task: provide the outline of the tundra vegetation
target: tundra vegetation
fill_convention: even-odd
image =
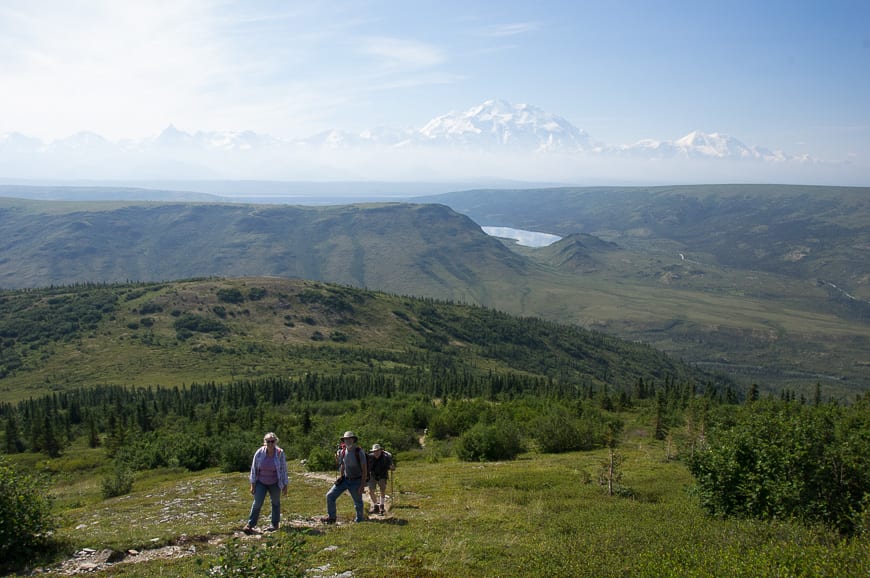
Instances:
[[[113,575],[293,575],[350,572],[355,576],[582,575],[862,576],[870,570],[870,394],[840,401],[825,395],[821,384],[809,398],[786,389],[775,395],[696,371],[643,346],[539,320],[514,318],[494,311],[321,284],[230,280],[194,281],[153,285],[84,286],[4,293],[1,333],[8,363],[1,407],[2,561],[7,572],[40,566],[60,574],[60,561],[85,548],[114,552],[104,571]],[[351,503],[339,501],[339,526],[318,524],[332,472],[336,437],[351,428],[366,447],[378,442],[393,452],[399,467],[390,490],[389,517],[349,525]],[[276,431],[291,462],[291,491],[285,500],[283,529],[273,535],[248,537],[238,532],[248,511],[247,470],[264,431]],[[161,546],[178,554],[138,564],[128,563]],[[151,384],[121,381],[133,368],[150,376]],[[85,369],[105,367],[102,377]]]

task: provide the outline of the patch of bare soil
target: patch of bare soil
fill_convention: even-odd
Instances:
[[[93,573],[106,570],[115,565],[124,564],[143,563],[163,559],[176,559],[194,555],[200,550],[221,545],[229,538],[254,541],[260,540],[267,534],[257,531],[247,534],[239,530],[226,534],[216,534],[200,536],[181,535],[169,545],[147,549],[119,551],[110,549],[83,548],[72,557],[56,565],[35,570],[31,575],[47,575],[70,576]],[[282,520],[282,526],[297,529],[305,529],[310,532],[323,532],[326,526],[321,520],[296,516]],[[332,481],[335,477],[334,473],[314,472],[306,472],[303,477],[317,482]],[[329,568],[312,569],[314,575],[324,576]]]
[[[152,549],[119,551],[108,549],[97,550],[90,548],[85,548],[75,553],[73,557],[55,566],[37,570],[33,574],[48,574],[66,576],[85,574],[101,571],[118,564],[147,562],[162,559],[175,559],[197,554],[197,544],[211,542],[212,538],[206,537],[190,537],[182,535],[173,544]]]
[[[32,575],[46,574],[64,576],[70,576],[92,573],[105,570],[115,565],[124,564],[149,562],[162,559],[177,559],[197,554],[200,549],[218,546],[230,538],[252,541],[261,540],[266,534],[258,530],[248,535],[240,530],[227,534],[199,536],[193,537],[182,535],[170,545],[149,549],[120,551],[109,549],[101,549],[85,548],[79,551],[72,557],[57,565],[35,570]],[[322,526],[321,522],[300,517],[286,521],[285,525],[294,528],[307,528],[313,531]]]

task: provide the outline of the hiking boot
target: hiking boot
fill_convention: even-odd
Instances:
[[[375,514],[379,513],[379,509],[378,505],[375,504],[374,506],[373,504],[369,511],[369,514]]]
[[[265,532],[275,532],[277,529],[278,528],[270,524],[265,530]]]
[[[382,503],[380,506],[379,504],[379,513],[383,515],[383,514],[387,513],[385,511],[385,507]]]
[[[330,517],[325,517],[320,518],[320,522],[327,524],[335,524],[336,522],[336,518]]]
[[[254,532],[254,529],[248,524],[246,524],[242,529],[243,532],[247,534],[250,534]]]

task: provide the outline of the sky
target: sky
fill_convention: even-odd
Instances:
[[[664,1],[496,1],[246,0],[3,0],[0,7],[0,134],[16,132],[48,141],[89,130],[112,140],[152,138],[170,124],[184,131],[253,131],[287,139],[304,138],[329,129],[360,131],[377,127],[420,127],[435,116],[468,109],[490,99],[530,104],[562,117],[598,140],[615,146],[645,139],[675,140],[694,130],[727,134],[744,142],[849,167],[855,181],[870,183],[870,1]]]

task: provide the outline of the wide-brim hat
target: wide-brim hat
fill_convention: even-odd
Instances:
[[[371,449],[372,452],[379,450],[382,450],[382,446],[379,444],[374,444]]]
[[[347,431],[343,434],[342,439],[353,438],[354,440],[358,439],[355,433],[351,431]]]

